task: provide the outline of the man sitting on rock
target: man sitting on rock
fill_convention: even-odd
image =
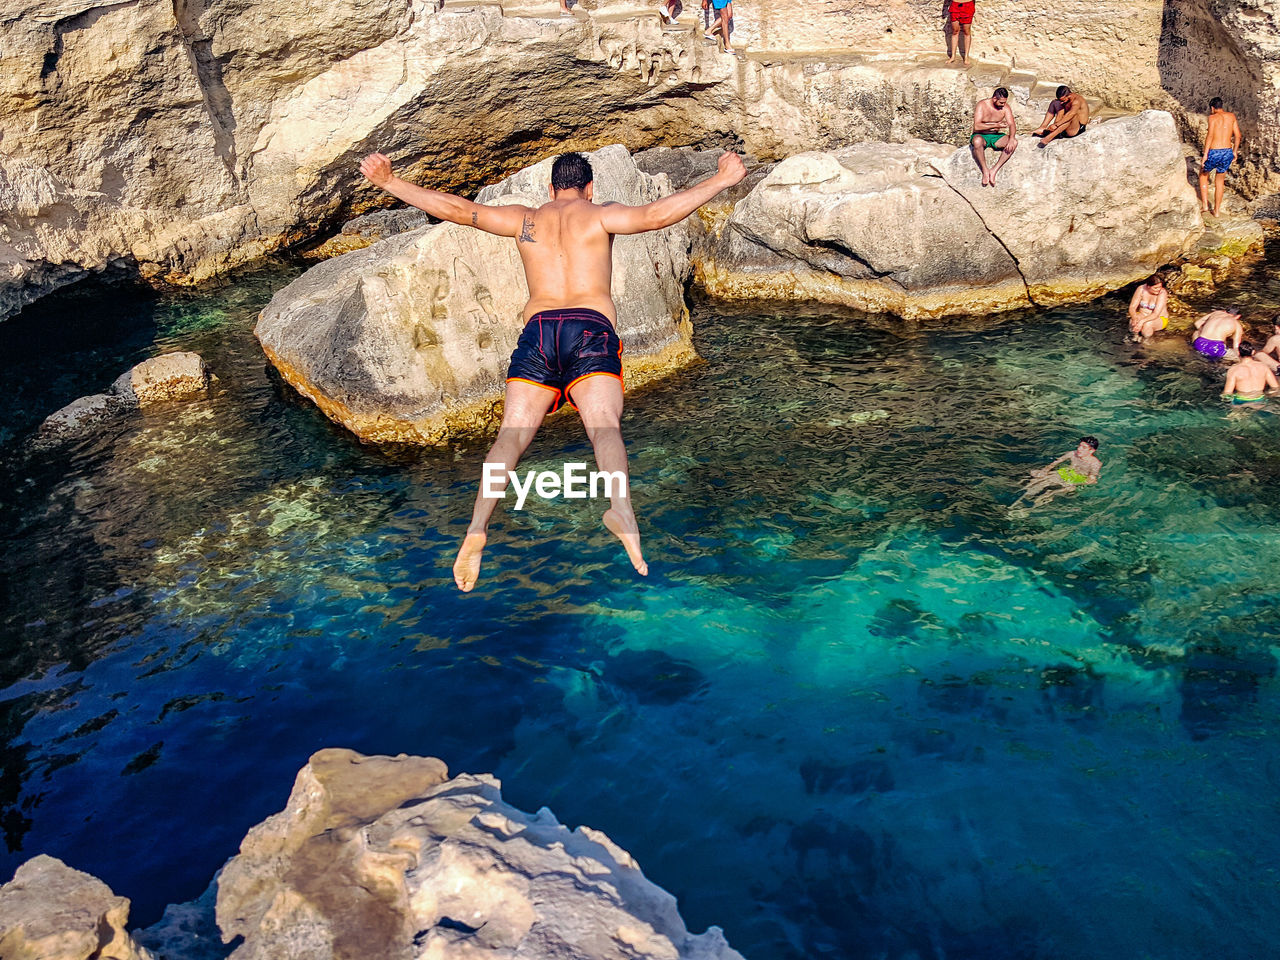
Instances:
[[[1060,137],[1071,138],[1086,132],[1089,119],[1089,107],[1084,97],[1074,92],[1065,84],[1057,88],[1056,99],[1051,102],[1041,126],[1032,135],[1042,138],[1039,146],[1043,147],[1056,138]]]
[[[991,98],[980,100],[976,107],[970,144],[971,151],[981,171],[983,186],[995,186],[995,175],[1009,159],[1016,148],[1016,122],[1011,108],[1008,103],[1008,90],[1003,87],[996,87]],[[989,169],[985,157],[986,147],[1001,150],[1001,156],[994,167]]]
[[[1192,345],[1197,352],[1210,359],[1217,360],[1225,357],[1234,358],[1244,332],[1240,320],[1240,314],[1222,309],[1215,309],[1195,322],[1195,335]],[[1232,342],[1229,351],[1226,341],[1230,338]]]
[[[389,158],[376,152],[360,162],[361,173],[378,187],[437,218],[516,240],[530,294],[522,315],[526,324],[514,350],[506,383],[503,419],[497,439],[485,459],[485,475],[494,474],[496,492],[482,482],[468,530],[453,567],[455,582],[464,593],[472,590],[478,579],[488,523],[512,472],[546,415],[567,399],[580,413],[601,472],[627,476],[627,456],[620,429],[623,400],[621,346],[615,330],[617,312],[611,293],[613,235],[640,233],[672,226],[745,177],[743,161],[734,153],[721,155],[717,173],[695,186],[642,206],[593,203],[593,175],[588,159],[577,152],[562,155],[553,162],[549,201],[536,208],[519,205],[488,206],[409,183],[393,175]],[[620,539],[638,573],[648,575],[627,483],[610,485],[611,505],[602,518],[607,528]]]
[[[1274,371],[1280,368],[1280,313],[1271,318],[1272,333],[1256,355]]]
[[[1260,403],[1265,400],[1264,390],[1280,391],[1280,383],[1270,368],[1256,357],[1253,347],[1242,343],[1238,349],[1240,360],[1228,369],[1221,397],[1231,401],[1234,405]]]

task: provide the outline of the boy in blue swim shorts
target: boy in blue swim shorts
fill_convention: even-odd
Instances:
[[[1209,105],[1208,126],[1201,172],[1199,178],[1199,191],[1202,212],[1215,217],[1221,212],[1224,189],[1224,175],[1232,164],[1243,139],[1236,117],[1233,113],[1225,111],[1222,98],[1214,96]],[[1209,204],[1209,181],[1211,176],[1215,177],[1213,205]]]
[[[732,21],[733,15],[732,0],[703,0],[702,6],[705,11],[712,8],[717,12],[717,19],[715,23],[710,25],[704,35],[706,39],[715,40],[715,34],[719,31],[725,53],[731,54],[735,52],[731,45],[730,37],[732,30]]]

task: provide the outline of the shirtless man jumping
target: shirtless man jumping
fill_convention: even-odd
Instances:
[[[484,463],[500,481],[497,495],[488,494],[482,481],[468,529],[453,568],[455,583],[464,593],[473,589],[478,579],[488,523],[512,471],[547,414],[567,400],[579,410],[601,472],[627,474],[627,456],[620,429],[623,400],[621,346],[615,330],[617,311],[611,295],[612,248],[614,235],[640,233],[672,226],[746,176],[742,159],[732,152],[721,155],[716,174],[699,184],[643,206],[593,203],[593,175],[588,159],[577,152],[559,156],[552,167],[550,201],[536,208],[519,205],[488,206],[409,183],[393,175],[389,158],[376,152],[360,162],[361,173],[378,187],[437,218],[516,240],[530,295],[523,312],[525,326],[514,351],[506,383],[504,413],[498,436]],[[611,504],[602,521],[620,539],[637,572],[648,575],[627,484],[611,484]]]
[[[1008,160],[1016,149],[1016,121],[1008,102],[1008,90],[1003,87],[996,87],[991,98],[980,101],[976,106],[970,145],[973,156],[981,171],[983,186],[995,186],[995,175]],[[985,157],[986,147],[1001,150],[1001,157],[993,168],[988,168]]]
[[[1207,314],[1195,322],[1195,336],[1192,343],[1194,349],[1207,358],[1217,360],[1226,357],[1234,358],[1244,333],[1240,318],[1240,314],[1218,309]],[[1229,352],[1226,341],[1230,338],[1232,342]]]
[[[1199,176],[1199,190],[1202,211],[1217,218],[1222,208],[1225,174],[1236,157],[1236,152],[1244,141],[1235,115],[1224,110],[1222,97],[1214,97],[1209,104],[1208,126],[1201,172]],[[1216,174],[1214,186],[1214,201],[1211,208],[1209,201],[1209,179],[1212,174]]]
[[[1031,135],[1041,137],[1039,146],[1043,147],[1058,137],[1072,138],[1086,132],[1090,116],[1088,104],[1084,97],[1071,91],[1069,87],[1062,85],[1057,88],[1055,100],[1051,102],[1041,127]]]

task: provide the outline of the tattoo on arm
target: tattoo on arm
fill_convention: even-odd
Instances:
[[[533,233],[534,222],[530,215],[525,215],[522,226],[521,232],[518,238],[518,242],[525,242],[532,243],[536,242]]]
[[[473,211],[471,215],[471,223],[473,227],[478,227],[478,212]]]

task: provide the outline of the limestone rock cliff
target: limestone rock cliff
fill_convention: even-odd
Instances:
[[[725,56],[701,40],[690,3],[681,29],[663,30],[654,11],[602,0],[571,20],[555,17],[555,8],[439,5],[433,0],[343,0],[299,9],[283,0],[54,0],[0,0],[0,267],[0,317],[89,272],[117,272],[171,282],[198,280],[319,233],[385,200],[357,177],[356,161],[372,148],[388,151],[410,176],[442,189],[468,190],[554,152],[624,142],[633,150],[661,144],[737,144],[764,160],[866,140],[954,140],[963,134],[975,99],[1000,82],[1010,87],[1021,119],[1034,124],[1056,82],[1069,81],[1095,100],[1126,110],[1153,106],[1175,111],[1187,137],[1195,138],[1206,97],[1220,91],[1237,108],[1249,139],[1237,181],[1250,196],[1278,188],[1280,124],[1275,72],[1280,32],[1270,0],[1070,0],[1047,7],[1014,0],[984,0],[974,34],[976,64],[965,73],[943,63],[942,4],[902,0],[777,0],[737,3],[742,59]]]
[[[7,960],[151,960],[151,954],[136,944],[125,929],[129,913],[130,900],[113,894],[109,887],[94,877],[71,868],[56,858],[41,854],[23,864],[10,882],[0,887],[0,956]]]
[[[365,757],[351,751],[331,749],[317,752],[299,775],[285,809],[254,828],[221,875],[217,904],[218,922],[225,940],[244,937],[231,960],[274,960],[301,956],[313,960],[465,960],[469,958],[567,960],[741,960],[716,927],[696,937],[686,930],[672,897],[646,880],[634,860],[603,834],[583,826],[571,832],[544,808],[532,817],[504,804],[495,778],[463,774],[450,779],[442,761],[415,757]]]
[[[456,430],[492,426],[512,350],[523,326],[522,311],[529,296],[515,242],[470,228],[445,223],[393,236],[362,250],[320,263],[277,294],[261,315],[255,332],[268,356],[284,378],[335,420],[365,439],[377,442],[437,442]],[[689,274],[687,233],[678,225],[663,231],[615,239],[613,290],[628,385],[689,362],[693,356],[682,285]],[[667,177],[642,174],[623,147],[613,146],[591,153],[597,202],[647,203],[671,192]],[[541,204],[547,199],[551,161],[546,160],[482,191],[481,202]]]
[[[918,141],[902,145],[862,144],[832,153],[806,153],[779,163],[719,225],[715,237],[698,243],[695,268],[710,294],[726,299],[799,299],[840,304],[912,318],[976,313],[1088,299],[1123,286],[1189,250],[1203,230],[1194,193],[1186,180],[1182,148],[1171,115],[1153,111],[1091,126],[1086,135],[1042,148],[1025,136],[994,187],[983,187],[969,150]]]

